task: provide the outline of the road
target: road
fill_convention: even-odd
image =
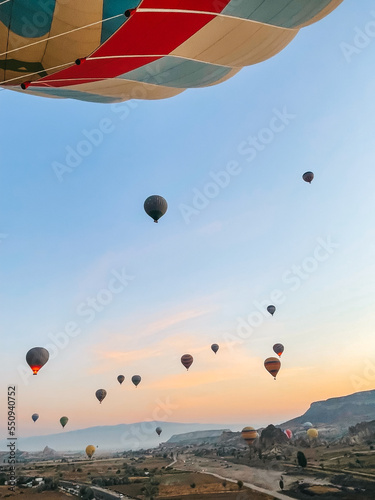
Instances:
[[[269,495],[280,500],[289,500],[292,498],[277,491],[272,491],[255,485],[250,483],[244,482],[244,486],[255,491]],[[219,479],[229,481],[227,482],[237,483],[237,481],[232,479],[221,476],[218,474],[206,471],[201,473],[211,475]]]
[[[177,460],[177,465],[173,468],[183,471],[191,470],[197,472],[214,476],[219,479],[235,483],[239,480],[242,480],[245,486],[252,490],[272,496],[280,500],[290,500],[290,497],[276,490],[272,489],[272,485],[278,485],[281,473],[278,471],[272,471],[260,469],[256,469],[240,465],[232,467],[233,470],[229,471],[219,463],[213,465],[212,460],[208,460],[200,457],[184,456],[179,456]],[[250,483],[246,481],[250,473],[258,484]]]
[[[59,481],[59,485],[65,488],[69,488],[78,491],[75,487],[77,484],[80,488],[83,487],[88,487],[94,492],[96,500],[119,500],[120,498],[123,500],[132,500],[131,498],[124,495],[120,497],[119,493],[103,488],[89,484],[80,483],[75,481],[74,482],[63,480],[65,481]]]

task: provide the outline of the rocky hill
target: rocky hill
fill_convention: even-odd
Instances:
[[[375,419],[375,390],[355,393],[347,396],[332,398],[322,401],[312,403],[307,411],[303,415],[283,423],[279,426],[283,429],[289,428],[293,430],[300,428],[305,421],[311,422],[315,426],[335,426],[338,430],[347,428],[361,422],[368,422]]]
[[[369,422],[362,422],[354,426],[349,427],[349,431],[347,436],[346,436],[341,440],[346,444],[365,444],[363,443],[371,444],[375,444],[375,420]]]
[[[174,435],[168,440],[166,444],[181,445],[181,446],[199,444],[199,445],[210,444],[216,444],[223,432],[231,432],[227,429],[222,429],[218,430],[212,430],[191,432],[175,435]]]

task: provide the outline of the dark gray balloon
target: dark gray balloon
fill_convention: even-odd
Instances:
[[[305,172],[302,177],[305,182],[311,183],[314,178],[314,176],[313,172],[309,171],[307,172]]]
[[[219,349],[219,345],[215,343],[211,345],[211,347],[212,351],[216,354]]]
[[[119,375],[117,378],[117,379],[120,384],[122,384],[125,379],[125,378],[123,375]]]
[[[31,418],[32,418],[32,419],[35,423],[37,419],[38,421],[39,416],[39,414],[35,413],[34,413]]]
[[[277,308],[273,305],[269,305],[267,308],[267,310],[272,316],[275,313],[276,309]]]
[[[33,372],[33,375],[37,375],[40,368],[46,364],[49,358],[49,352],[45,348],[39,347],[35,347],[28,351],[26,355],[26,360]]]
[[[102,389],[98,389],[100,390],[97,390],[95,394],[96,394],[96,398],[99,400],[100,404],[101,404],[104,399],[105,398],[107,394],[106,390]]]
[[[162,196],[156,195],[152,195],[145,200],[144,205],[144,209],[149,216],[153,219],[156,224],[160,218],[166,213],[168,206],[167,202]]]
[[[133,384],[137,387],[141,381],[141,376],[137,375],[133,375],[131,381],[132,379]]]

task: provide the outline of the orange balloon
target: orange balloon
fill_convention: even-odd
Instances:
[[[246,427],[242,430],[241,435],[241,436],[249,446],[251,446],[255,440],[256,438],[257,440],[258,435],[257,431],[252,427]]]
[[[281,366],[281,363],[279,359],[274,357],[269,357],[271,358],[267,358],[264,362],[264,365],[267,371],[273,376],[275,380]]]

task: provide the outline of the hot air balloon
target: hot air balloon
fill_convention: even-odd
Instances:
[[[192,365],[193,361],[193,357],[189,354],[184,354],[181,358],[181,362],[186,369],[188,370],[191,365]]]
[[[69,418],[68,420],[68,417],[64,416],[60,418],[60,423],[62,426],[64,428],[68,422]]]
[[[302,426],[306,429],[313,427],[313,424],[312,423],[307,421],[308,422],[303,423]]]
[[[141,381],[141,376],[137,375],[133,375],[131,381],[132,379],[133,384],[137,387]]]
[[[314,179],[314,175],[313,172],[309,171],[307,172],[305,172],[302,177],[304,181],[311,184],[312,180]]]
[[[307,430],[307,434],[310,439],[316,439],[318,436],[318,430],[314,428],[310,428]]]
[[[267,311],[273,316],[276,310],[276,307],[274,305],[270,305],[267,307]]]
[[[33,372],[33,375],[37,375],[38,371],[46,364],[49,358],[49,352],[44,348],[40,347],[36,347],[29,350],[26,355],[26,360]]]
[[[101,404],[104,399],[105,398],[107,394],[106,390],[102,389],[100,389],[95,392],[96,397],[100,403]]]
[[[157,433],[159,437],[162,432],[162,429],[159,427],[156,428],[156,433]]]
[[[88,445],[85,450],[88,457],[88,458],[92,459],[91,458],[95,452],[96,449],[95,446],[91,445]]]
[[[284,346],[282,344],[278,343],[273,346],[273,351],[280,357],[284,350]]]
[[[117,378],[117,379],[120,384],[121,385],[125,379],[124,375],[119,375]]]
[[[246,427],[242,430],[241,435],[241,436],[250,447],[258,436],[258,434],[256,430],[252,427]]]
[[[35,413],[34,413],[31,418],[32,418],[32,419],[35,423],[38,419],[39,418],[39,414]]]
[[[293,436],[293,434],[291,430],[289,429],[285,429],[287,430],[284,430],[285,435],[289,438],[287,439],[291,439]]]
[[[280,360],[277,358],[273,357],[269,357],[264,361],[264,365],[266,369],[274,378],[276,381],[276,377],[281,366]]]
[[[144,205],[144,209],[147,214],[153,219],[156,224],[158,221],[166,212],[168,207],[166,200],[162,196],[156,195],[152,195],[145,200]]]
[[[47,8],[41,9],[38,1],[18,0],[14,2],[0,1],[0,85],[16,90],[23,88],[25,92],[41,96],[79,99],[85,101],[109,103],[130,99],[159,99],[175,96],[187,88],[205,87],[222,82],[234,75],[243,67],[261,62],[277,54],[292,41],[300,29],[324,18],[340,4],[342,0],[304,0],[281,2],[270,0],[256,1],[220,0],[141,0],[113,1],[97,0],[94,8],[90,2],[73,2],[50,0]]]
[[[219,345],[217,344],[212,344],[211,347],[212,351],[216,354],[219,349]]]

